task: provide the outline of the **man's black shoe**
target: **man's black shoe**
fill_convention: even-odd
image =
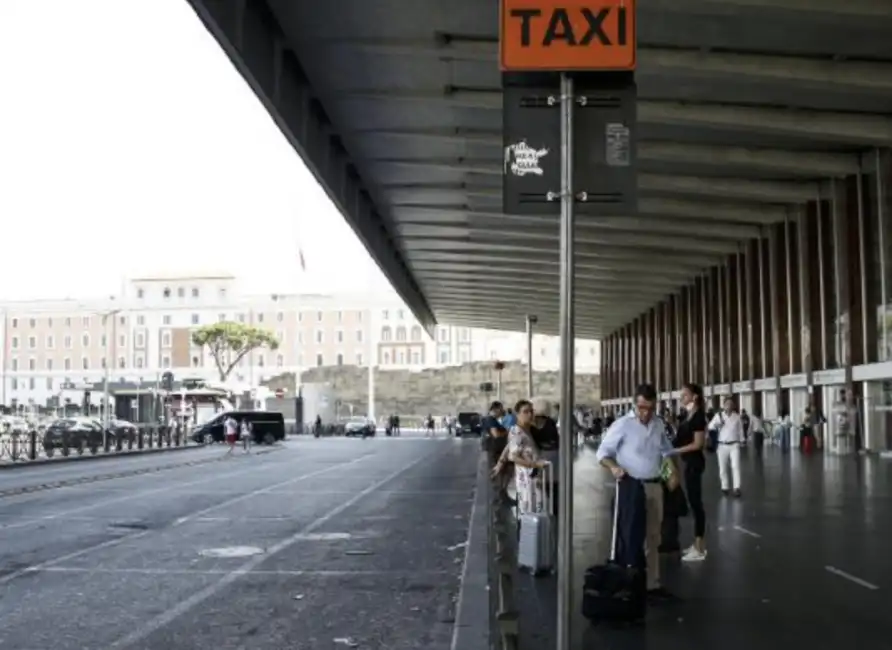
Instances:
[[[723,488],[722,493],[725,496],[729,496],[730,494],[730,490],[724,489]]]
[[[740,489],[736,489],[735,491],[734,489],[733,496],[736,498],[740,498],[742,497],[742,493]]]

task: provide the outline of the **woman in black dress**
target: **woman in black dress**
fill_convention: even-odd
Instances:
[[[706,432],[708,426],[705,411],[702,387],[697,384],[687,383],[682,387],[681,396],[686,412],[686,418],[679,424],[674,444],[684,464],[684,483],[691,511],[694,518],[694,543],[685,552],[681,560],[689,562],[703,561],[706,557],[705,536],[706,519],[702,493],[703,474],[705,470],[705,462],[704,451]]]

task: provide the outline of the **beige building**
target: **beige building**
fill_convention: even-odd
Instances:
[[[415,369],[499,358],[509,360],[525,358],[524,335],[440,326],[432,340],[396,296],[287,294],[255,296],[239,294],[236,278],[222,274],[196,277],[157,277],[132,279],[119,295],[96,301],[31,301],[0,304],[3,345],[1,363],[0,400],[4,404],[45,404],[48,398],[61,395],[69,386],[90,384],[99,388],[106,377],[111,381],[157,381],[161,373],[171,370],[178,376],[220,377],[209,352],[192,344],[191,335],[196,328],[213,322],[235,321],[269,329],[280,342],[279,350],[256,350],[237,363],[229,379],[252,385],[274,375],[315,366],[375,364],[382,367]],[[550,369],[556,365],[557,346],[537,341],[534,346],[534,366]],[[599,359],[583,359],[576,366],[581,371],[597,371]]]

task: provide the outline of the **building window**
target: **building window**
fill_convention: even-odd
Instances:
[[[448,350],[444,350],[439,352],[439,362],[442,364],[449,364],[450,360],[449,359],[449,352]]]
[[[383,360],[383,365],[389,365],[390,363],[390,353],[388,352],[384,352]]]
[[[298,343],[303,344],[304,340],[303,332],[298,332]]]
[[[265,363],[265,361],[263,355],[259,355],[257,359],[257,366],[260,367],[264,367]]]
[[[285,331],[283,330],[277,330],[276,335],[276,339],[280,345],[284,343],[285,339]]]
[[[244,313],[240,313],[239,315],[238,313],[237,319],[239,323],[245,323],[245,315]]]
[[[11,341],[11,345],[12,349],[18,349],[19,347],[19,341],[18,337],[13,336]]]
[[[343,331],[339,330],[336,333],[336,337],[337,343],[343,343],[344,341],[344,335]]]
[[[323,312],[321,311],[317,311],[317,322],[322,322],[323,318]]]
[[[264,315],[263,313],[260,313],[256,314],[256,322],[259,323],[263,323],[264,321]]]
[[[357,311],[356,317],[358,322],[362,322],[363,320],[363,312],[361,311]]]
[[[162,335],[162,346],[165,347],[170,347],[171,345],[171,336],[170,332],[164,332]]]
[[[319,344],[323,343],[324,336],[322,330],[316,330],[315,337],[316,343]]]
[[[67,371],[72,369],[72,363],[70,358],[66,357],[64,360],[63,365],[64,369]]]
[[[137,290],[137,298],[139,299],[143,299],[145,295],[144,289],[140,288],[138,289]]]
[[[171,296],[171,292],[170,288],[164,288],[163,293],[163,297],[168,300]]]
[[[144,315],[138,315],[137,318],[137,325],[140,326],[144,326],[145,324],[145,319]]]
[[[18,389],[18,382],[16,378],[12,378],[11,383],[11,387],[14,392]]]
[[[144,359],[142,355],[137,355],[135,358],[135,364],[134,364],[137,369],[142,369],[144,366]]]
[[[416,352],[412,352],[412,364],[416,366],[420,364],[420,353]]]
[[[177,294],[179,298],[184,298],[185,296],[185,290],[182,286],[177,289]]]
[[[71,327],[72,321],[70,317],[66,317],[64,323],[65,327]]]
[[[47,319],[47,325],[50,327],[54,326],[53,325],[53,320],[51,317]]]
[[[360,343],[363,341],[363,330],[357,330],[356,333],[356,341]]]
[[[192,297],[195,298],[199,298],[200,294],[199,288],[195,287],[194,286],[191,290]]]
[[[171,316],[169,315],[164,315],[162,318],[162,324],[168,327],[171,323]]]
[[[284,365],[284,359],[283,355],[279,354],[276,358],[276,363],[277,367],[283,367]]]
[[[54,336],[50,335],[46,337],[46,345],[47,349],[54,349]]]
[[[461,328],[459,333],[460,341],[461,341],[465,342],[469,340],[470,336],[470,332],[468,328]]]
[[[29,321],[29,325],[31,328],[35,328],[36,326],[36,319],[32,318]]]
[[[107,361],[105,357],[102,357],[100,360],[100,366],[102,369],[106,369],[107,365]]]
[[[36,370],[36,359],[33,358],[29,358],[28,363],[29,371],[33,371]]]
[[[118,362],[118,369],[122,369],[126,368],[126,361],[125,357],[119,357]]]
[[[362,353],[357,353],[356,356],[356,365],[358,366],[362,366],[363,364],[363,357]]]
[[[90,316],[84,316],[82,319],[82,323],[83,327],[90,327],[91,323],[91,319]]]
[[[440,342],[444,342],[448,341],[448,331],[445,327],[442,327],[438,328],[438,339]]]
[[[193,356],[192,359],[192,367],[196,368],[200,366],[200,361],[198,356]]]
[[[302,312],[298,312],[297,317],[298,315],[298,323],[303,322],[303,314]]]
[[[338,353],[336,359],[337,364],[338,366],[342,366],[344,361],[344,358],[342,353]]]
[[[381,339],[383,342],[387,342],[391,341],[392,337],[391,332],[391,328],[388,326],[383,326],[381,333]]]
[[[227,295],[227,291],[225,287],[220,287],[218,291],[218,296],[219,294],[220,299],[225,299]]]
[[[399,361],[399,365],[404,365],[405,363],[405,352],[400,351],[398,354]]]
[[[13,328],[17,328],[18,326],[18,320],[17,318],[13,318],[11,321],[11,327]]]
[[[51,391],[53,390],[53,378],[49,377],[47,378],[46,379],[46,390]]]
[[[218,322],[225,322],[227,319],[227,317],[225,313],[221,313],[219,314],[218,315]]]
[[[316,356],[316,367],[320,367],[324,365],[324,359],[322,354],[318,353]]]
[[[46,368],[46,370],[51,371],[53,370],[53,360],[51,359],[47,359],[45,364]]]
[[[277,312],[276,318],[278,323],[279,321],[280,323],[284,321],[284,313],[282,312]]]
[[[343,315],[342,311],[339,310],[337,313],[337,319],[338,323],[341,323],[343,320]]]
[[[72,347],[72,336],[68,335],[64,337],[64,345],[65,349],[71,349]]]
[[[192,313],[191,318],[192,325],[198,325],[200,321],[200,317],[199,314],[193,314]]]
[[[18,371],[18,359],[14,357],[11,361],[11,368],[13,372]]]
[[[422,332],[420,326],[412,326],[411,333],[411,340],[415,342],[421,341],[422,337]]]
[[[389,311],[387,310],[383,310],[382,315],[382,319],[384,320],[388,320],[389,318]]]
[[[31,377],[28,381],[29,389],[33,391],[36,387],[36,382],[35,378]]]
[[[85,347],[89,347],[90,343],[90,338],[89,334],[85,333],[82,336],[82,346]]]
[[[396,342],[406,342],[406,329],[403,325],[396,328]]]
[[[104,333],[101,337],[100,342],[100,347],[105,348],[107,347],[107,337]]]
[[[404,313],[402,309],[401,309],[397,311],[397,319],[399,320],[403,320],[404,316]]]
[[[82,360],[82,369],[85,370],[89,370],[89,360],[87,357],[83,357]]]
[[[122,334],[120,336],[119,334],[118,345],[120,347],[126,347],[126,335]]]
[[[136,334],[135,346],[141,348],[145,346],[145,335],[141,332]]]
[[[170,357],[168,356],[163,356],[161,362],[162,368],[165,369],[169,369],[170,367]]]

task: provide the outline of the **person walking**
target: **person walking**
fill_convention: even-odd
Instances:
[[[643,383],[636,389],[635,408],[627,414],[618,418],[605,434],[596,454],[597,460],[612,473],[618,484],[616,501],[617,537],[616,559],[623,565],[634,566],[646,571],[648,596],[654,601],[667,600],[675,597],[661,586],[658,548],[660,544],[663,509],[663,460],[669,458],[675,470],[667,478],[668,488],[678,489],[678,465],[674,457],[675,451],[667,436],[664,423],[656,414],[657,396],[655,386]]]
[[[716,455],[718,461],[722,494],[727,496],[733,492],[733,496],[737,498],[742,497],[741,486],[741,444],[743,440],[743,425],[733,400],[729,397],[724,400],[724,412],[717,414],[709,424],[710,429],[718,430],[717,451]]]
[[[226,455],[230,456],[234,453],[234,449],[238,438],[238,422],[229,414],[224,421],[225,440],[229,447]]]

